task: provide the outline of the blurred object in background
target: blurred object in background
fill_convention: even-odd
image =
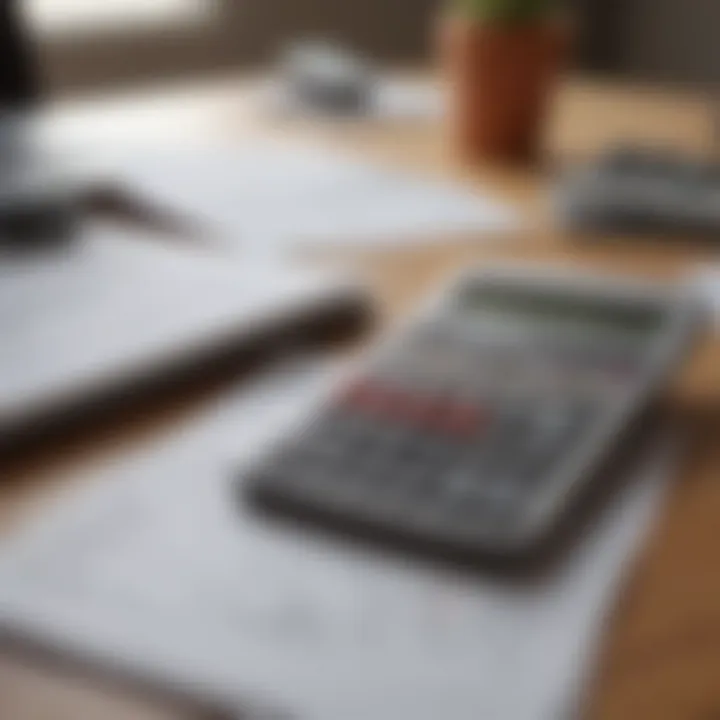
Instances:
[[[0,98],[3,108],[25,106],[29,104],[37,98],[39,90],[33,59],[27,45],[24,28],[19,20],[18,5],[17,0],[5,0],[0,5],[0,50],[2,57],[0,64]]]
[[[562,63],[568,29],[559,16],[560,0],[493,0],[456,0],[440,22],[438,34],[442,65],[449,88],[449,136],[455,153],[465,162],[495,161],[508,162],[535,160],[538,155],[548,102]]]
[[[418,81],[417,77],[402,77],[337,44],[317,41],[303,41],[292,45],[282,53],[269,82],[263,85],[262,102],[268,107],[271,113],[282,118],[294,119],[333,120],[421,121],[434,122],[443,117],[445,105],[443,94],[435,82]]]
[[[326,42],[308,41],[291,47],[284,53],[279,70],[281,86],[289,110],[296,109],[301,113],[341,116],[362,116],[370,112],[375,90],[375,73],[370,63],[346,50]]]
[[[631,113],[626,112],[624,98],[597,108],[588,107],[585,124],[577,125],[582,134],[589,128],[604,140],[602,151],[579,169],[566,174],[559,185],[556,207],[561,225],[596,239],[608,235],[622,236],[624,242],[635,235],[676,242],[699,239],[720,245],[720,163],[718,159],[720,127],[717,92],[720,75],[720,56],[717,52],[717,28],[720,21],[720,5],[714,0],[628,0],[624,2],[581,0],[580,58],[583,66],[610,76],[653,80],[674,86],[678,102],[662,106],[660,85],[631,90],[635,107]]]
[[[695,235],[720,244],[720,162],[713,160],[703,161],[668,150],[630,146],[603,153],[594,161],[578,170],[569,172],[559,185],[557,199],[561,222],[570,229],[604,237],[609,234],[636,234],[683,240]]]
[[[88,180],[73,170],[69,164],[43,140],[35,124],[25,114],[17,112],[0,117],[0,251],[31,251],[66,242],[77,231],[84,212],[88,209],[92,193]]]
[[[83,210],[85,197],[85,188],[81,185],[71,186],[63,176],[53,180],[44,170],[42,175],[34,178],[27,178],[27,182],[5,185],[5,177],[0,192],[0,251],[28,252],[65,242],[71,238],[78,229]]]
[[[29,113],[39,99],[40,92],[34,59],[15,0],[9,0],[0,5],[0,251],[10,247],[25,249],[66,239],[73,233],[79,216],[83,188],[71,179],[41,143],[29,118]]]

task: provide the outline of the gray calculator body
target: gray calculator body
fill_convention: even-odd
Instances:
[[[404,538],[435,549],[505,557],[531,554],[571,512],[586,490],[602,481],[602,471],[687,352],[700,318],[696,304],[679,289],[565,270],[513,266],[467,272],[453,279],[407,326],[394,332],[369,355],[354,376],[301,430],[260,463],[248,485],[254,497],[286,510],[305,511],[343,524]]]

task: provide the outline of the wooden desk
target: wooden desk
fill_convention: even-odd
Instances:
[[[258,134],[293,135],[392,164],[478,183],[518,203],[529,216],[531,230],[510,240],[459,238],[432,247],[344,253],[342,257],[367,275],[390,318],[401,315],[446,273],[467,263],[509,258],[575,263],[657,278],[675,278],[713,255],[706,247],[658,242],[581,244],[554,231],[543,202],[548,177],[541,171],[460,168],[449,158],[439,127],[424,121],[399,125],[350,124],[337,127],[317,123],[285,124],[268,122],[249,102],[245,84],[231,78],[193,90],[182,88],[162,95],[61,108],[48,113],[48,126],[70,134],[123,132],[162,137],[170,126],[179,134],[218,133],[244,141]],[[675,491],[607,631],[601,667],[588,703],[588,717],[600,720],[686,720],[720,717],[720,572],[716,570],[720,531],[720,340],[707,341],[673,391],[673,409],[689,429],[691,449]],[[564,160],[596,150],[607,142],[632,136],[672,142],[701,153],[712,145],[712,117],[702,99],[645,89],[603,87],[576,80],[567,83],[560,94],[548,137],[551,158]],[[0,719],[17,720],[128,718],[200,717],[203,713],[98,681],[7,650],[0,652]],[[47,499],[76,467],[112,460],[141,438],[170,431],[179,418],[191,413],[223,388],[203,388],[146,411],[142,417],[128,418],[0,469],[0,531],[22,523],[28,511]],[[327,257],[309,255],[304,262],[324,262]]]

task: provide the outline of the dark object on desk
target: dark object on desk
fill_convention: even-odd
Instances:
[[[89,184],[74,176],[40,136],[25,112],[7,112],[0,120],[0,250],[33,250],[63,243],[76,234],[89,192]]]
[[[313,114],[324,114],[334,116],[348,116],[363,115],[369,112],[374,101],[375,80],[367,63],[346,51],[328,44],[307,42],[291,48],[282,59],[280,69],[281,99],[286,109]]]
[[[84,190],[63,173],[60,167],[40,143],[31,123],[24,116],[25,111],[37,102],[40,96],[40,86],[32,49],[17,0],[4,0],[0,5],[0,252],[41,249],[63,242],[76,233]]]
[[[5,250],[31,252],[67,242],[77,233],[83,212],[83,203],[84,199],[82,189],[63,184],[58,185],[49,182],[33,186],[8,188],[0,187],[0,249]]]
[[[547,270],[499,268],[469,273],[444,292],[430,309],[374,355],[374,359],[301,430],[263,460],[240,489],[265,507],[326,520],[332,524],[393,540],[453,559],[482,560],[485,565],[526,568],[554,555],[560,539],[573,539],[567,528],[575,525],[587,500],[608,489],[607,471],[644,425],[644,416],[689,348],[701,318],[694,301],[664,286],[616,281],[613,277]]]
[[[720,243],[720,163],[699,161],[668,152],[627,148],[612,151],[582,169],[570,172],[561,182],[557,192],[557,205],[562,223],[571,230],[594,233],[654,234],[666,236],[698,236]]]
[[[24,114],[42,98],[39,76],[32,46],[20,12],[20,3],[16,0],[4,0],[0,5],[0,251],[32,251],[63,243],[76,233],[87,189],[66,173],[41,140]]]
[[[3,109],[23,107],[36,100],[39,93],[38,82],[32,58],[32,54],[20,16],[18,0],[4,0],[0,5],[0,105]]]
[[[325,331],[360,330],[370,304],[362,287],[340,276],[304,271],[291,267],[249,266],[193,248],[166,247],[142,235],[87,227],[64,252],[0,254],[0,455],[9,454],[55,432],[144,402],[230,363],[244,364],[249,355],[265,357],[293,353]]]

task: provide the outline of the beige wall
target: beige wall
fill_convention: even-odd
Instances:
[[[623,75],[640,78],[682,82],[719,82],[720,76],[720,0],[579,0],[585,8],[588,21],[586,25],[586,43],[589,47],[591,65]]]
[[[251,66],[272,59],[286,42],[305,34],[334,38],[377,59],[390,62],[407,62],[421,60],[429,51],[430,29],[438,0],[363,0],[357,3],[346,0],[221,0],[218,14],[204,23],[173,28],[148,27],[137,30],[121,29],[96,36],[87,34],[46,36],[40,41],[38,50],[48,90],[56,94],[108,84],[128,84],[239,66]]]

